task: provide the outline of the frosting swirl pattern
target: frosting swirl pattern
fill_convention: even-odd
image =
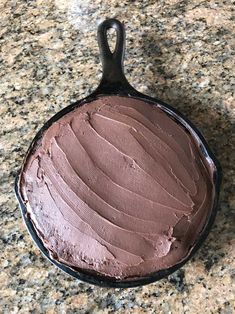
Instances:
[[[159,107],[131,98],[115,96],[106,96],[77,108],[52,124],[44,134],[35,151],[28,157],[21,176],[21,191],[29,214],[39,236],[54,259],[73,267],[97,272],[111,277],[120,278],[139,277],[175,265],[188,255],[204,225],[212,206],[213,199],[212,166],[200,152],[196,138],[182,126],[174,120]]]

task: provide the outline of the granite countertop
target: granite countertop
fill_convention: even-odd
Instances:
[[[157,1],[75,0],[51,0],[19,1],[1,0],[0,40],[1,44],[0,67],[1,104],[0,109],[0,199],[1,203],[0,254],[0,313],[120,313],[213,313],[230,314],[235,313],[234,303],[235,283],[235,245],[234,240],[235,206],[234,185],[235,174],[234,137],[235,108],[234,95],[234,20],[234,1],[170,0]],[[105,17],[115,17],[125,22],[127,33],[127,47],[125,68],[129,81],[140,91],[169,103],[184,113],[200,128],[222,165],[224,174],[220,208],[210,236],[195,257],[181,269],[167,279],[142,287],[130,289],[104,289],[77,281],[58,270],[46,260],[32,242],[23,224],[13,190],[15,176],[21,164],[27,148],[35,133],[47,119],[72,102],[87,95],[96,87],[101,75],[96,35],[97,23]]]

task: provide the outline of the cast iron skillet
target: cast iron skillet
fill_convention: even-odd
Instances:
[[[24,162],[25,163],[28,155],[32,153],[38,141],[49,126],[64,115],[85,103],[92,101],[103,95],[118,95],[140,99],[153,104],[159,104],[164,111],[196,136],[200,145],[201,153],[215,166],[215,170],[213,179],[215,187],[215,196],[212,210],[206,224],[189,256],[176,265],[167,269],[161,270],[146,276],[138,279],[124,280],[111,279],[100,275],[94,274],[81,270],[76,270],[71,268],[52,259],[38,236],[34,227],[27,214],[27,211],[22,198],[20,190],[20,183],[21,173],[17,176],[15,184],[15,190],[17,198],[19,202],[23,218],[29,232],[34,241],[44,255],[56,266],[68,274],[83,281],[100,286],[125,288],[139,286],[153,282],[167,276],[178,269],[188,261],[200,247],[206,238],[213,224],[216,214],[222,173],[220,165],[211,151],[203,137],[193,124],[178,111],[170,106],[161,101],[142,94],[134,89],[128,82],[123,73],[123,62],[125,46],[125,32],[123,24],[115,19],[107,19],[98,26],[98,41],[103,70],[103,75],[100,83],[97,89],[89,96],[63,109],[49,120],[41,129],[37,134],[30,146],[26,155]],[[107,38],[107,30],[113,27],[116,31],[116,46],[113,54],[110,50]]]

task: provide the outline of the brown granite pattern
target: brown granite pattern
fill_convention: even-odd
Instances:
[[[93,0],[20,1],[0,0],[0,40],[1,44],[0,65],[0,121],[0,197],[1,201],[0,240],[0,313],[121,313],[213,313],[234,314],[235,273],[234,228],[235,215],[234,180],[235,176],[234,135],[235,112],[234,91],[234,45],[234,0],[215,1],[187,0],[139,1]],[[224,177],[220,208],[215,225],[206,243],[191,262],[167,279],[144,287],[125,290],[98,288],[73,280],[48,263],[33,244],[23,225],[13,191],[14,177],[21,163],[26,150],[36,131],[48,118],[71,102],[88,94],[96,86],[100,76],[100,68],[95,33],[97,22],[106,17],[116,17],[127,24],[127,36],[126,73],[131,83],[139,90],[168,102],[182,111],[201,129],[223,167]]]

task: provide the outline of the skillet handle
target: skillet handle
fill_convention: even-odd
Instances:
[[[123,24],[119,21],[115,19],[107,19],[99,24],[97,34],[100,53],[100,60],[101,58],[103,72],[101,81],[95,93],[102,93],[106,94],[136,92],[134,88],[129,84],[124,74],[123,67],[123,63],[125,48],[125,30]],[[112,28],[116,30],[116,45],[114,51],[115,52],[111,52],[108,42],[107,34],[107,30]]]

